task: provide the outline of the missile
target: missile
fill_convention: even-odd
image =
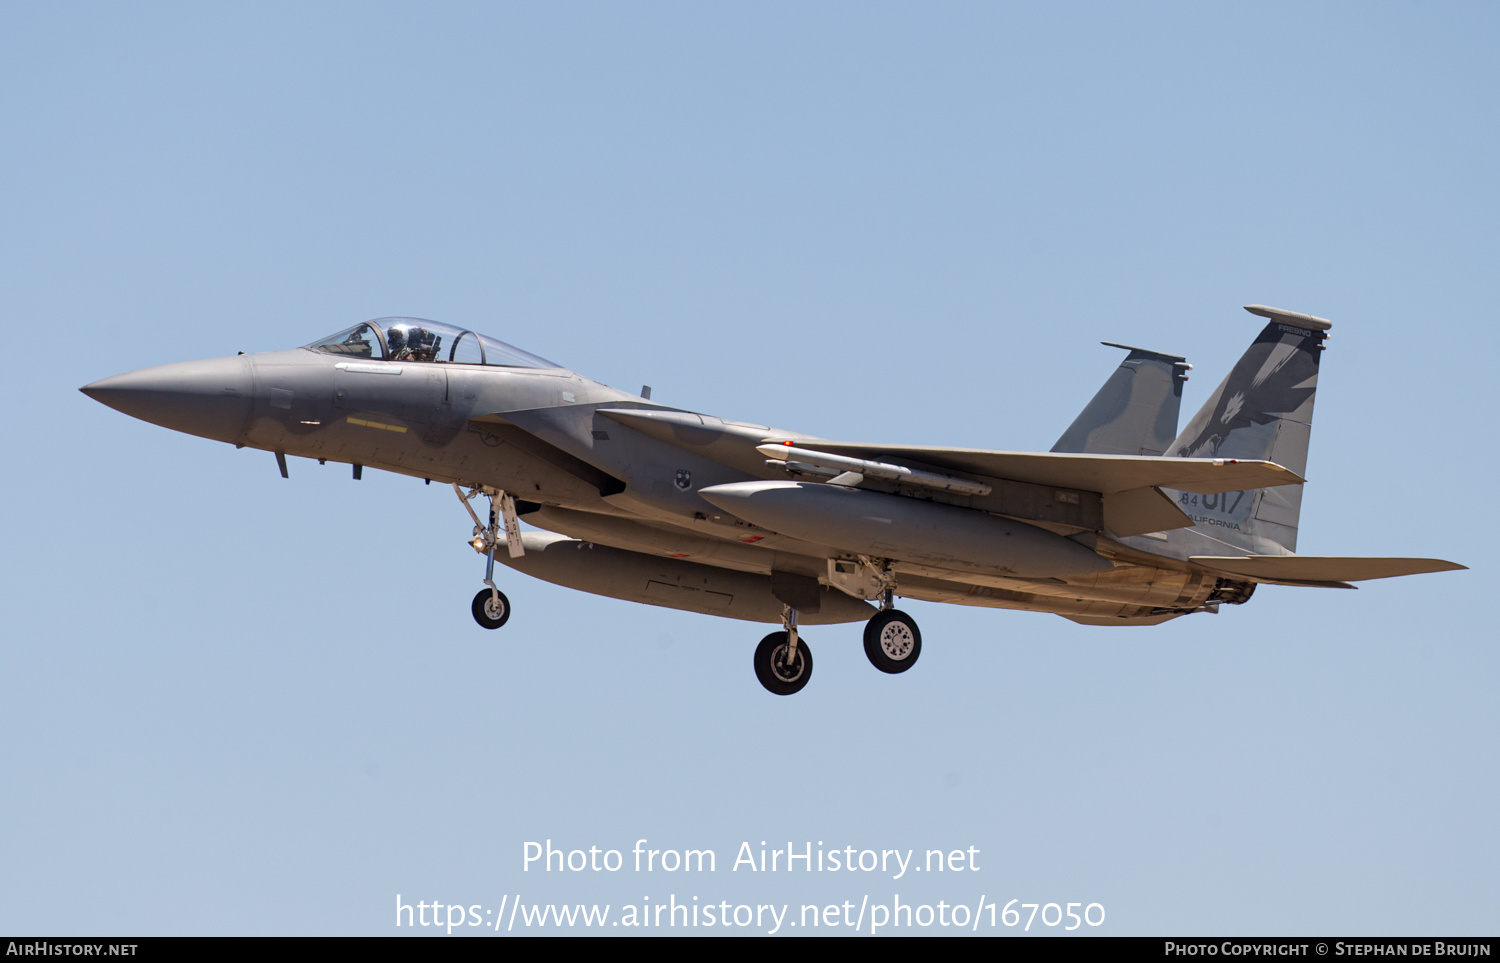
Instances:
[[[708,502],[748,522],[779,533],[854,553],[982,574],[1043,578],[1075,576],[1111,570],[1113,564],[1078,542],[1038,527],[989,513],[909,497],[824,484],[789,481],[753,481],[710,486],[698,492]]]
[[[838,472],[850,472],[890,481],[952,492],[963,495],[984,496],[991,493],[992,487],[983,483],[948,475],[910,468],[904,466],[811,450],[786,444],[765,444],[757,447],[757,451],[770,459],[785,462],[791,465],[809,465]]]
[[[526,554],[515,558],[497,555],[496,560],[518,571],[566,587],[613,598],[761,623],[780,623],[784,604],[772,592],[772,577],[613,548],[547,532],[523,532],[521,537]],[[798,610],[801,624],[825,624],[864,621],[877,613],[874,607],[834,589],[816,585],[812,578],[805,579],[809,587],[817,590],[818,610],[809,607]]]

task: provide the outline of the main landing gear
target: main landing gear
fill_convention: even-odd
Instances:
[[[876,668],[884,672],[894,674],[905,672],[915,664],[921,652],[921,635],[915,621],[906,613],[890,608],[880,612],[867,622],[864,631],[864,646],[867,657]]]
[[[893,607],[897,582],[892,563],[888,560],[871,559],[861,556],[860,560],[869,571],[873,571],[881,589],[881,610],[866,623],[863,635],[864,649],[869,660],[880,671],[891,674],[903,673],[916,663],[921,651],[921,635],[914,619]]]
[[[754,657],[754,667],[758,679],[767,690],[778,695],[791,695],[801,690],[809,681],[813,667],[813,659],[809,646],[797,635],[797,610],[784,605],[783,616],[784,631],[769,634],[758,644]]]
[[[757,678],[766,689],[776,695],[791,695],[804,689],[811,676],[813,665],[812,653],[805,640],[801,639],[797,629],[797,610],[784,605],[783,614],[783,631],[771,633],[762,639],[755,651],[754,666]],[[882,609],[866,623],[863,635],[865,653],[873,665],[882,672],[893,674],[905,672],[915,664],[921,653],[921,633],[915,621],[910,615],[893,608],[893,591],[889,590],[884,595]]]
[[[511,609],[508,599],[493,582],[496,549],[499,543],[502,526],[510,557],[524,556],[513,496],[499,490],[477,487],[466,493],[457,483],[452,486],[474,523],[473,537],[469,544],[478,552],[486,556],[484,585],[488,586],[474,597],[471,607],[473,618],[482,628],[494,630],[504,626],[510,617]],[[472,499],[482,493],[489,499],[488,525],[481,522],[471,503]]]

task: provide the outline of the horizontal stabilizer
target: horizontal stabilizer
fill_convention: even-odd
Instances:
[[[1236,557],[1193,556],[1188,559],[1191,563],[1223,572],[1262,581],[1308,583],[1350,582],[1441,571],[1466,570],[1466,566],[1439,559],[1414,558],[1256,555]]]
[[[1015,481],[1108,494],[1155,487],[1206,494],[1303,483],[1304,479],[1295,472],[1273,462],[1261,460],[1019,452],[909,445],[887,445],[818,441],[800,443],[827,452],[862,458],[901,458],[941,468]]]

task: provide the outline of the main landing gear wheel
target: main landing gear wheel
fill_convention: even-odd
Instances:
[[[794,656],[789,660],[789,634],[785,631],[770,633],[759,644],[754,655],[754,665],[757,678],[768,691],[778,695],[791,695],[801,690],[807,683],[814,668],[811,652],[805,640],[799,637]]]
[[[511,613],[508,599],[503,593],[485,588],[475,596],[471,607],[474,619],[482,627],[488,629],[497,629],[506,624]]]
[[[868,658],[874,666],[884,672],[894,674],[906,671],[916,663],[921,651],[921,636],[915,621],[908,615],[898,610],[889,609],[880,612],[868,621],[864,630],[864,647]]]

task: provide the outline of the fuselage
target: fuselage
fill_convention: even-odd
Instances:
[[[473,526],[469,544],[485,558],[484,588],[470,602],[474,622],[487,631],[505,627],[513,608],[495,580],[495,564],[595,595],[779,626],[753,652],[756,678],[772,694],[791,695],[806,686],[814,664],[800,625],[863,622],[865,656],[883,674],[906,673],[918,660],[923,640],[915,618],[895,605],[897,598],[1053,613],[1087,626],[1142,626],[1249,600],[1257,583],[1349,589],[1354,581],[1463,569],[1444,559],[1298,555],[1297,538],[1315,395],[1329,320],[1260,305],[1245,310],[1270,320],[1186,426],[1173,437],[1186,367],[1181,357],[1134,347],[1049,453],[841,441],[674,408],[604,385],[510,345],[467,330],[413,318],[377,318],[298,349],[167,365],[105,379],[81,389],[97,400],[148,422],[274,454],[284,478],[289,456],[352,464],[355,480],[369,467],[447,484]]]

